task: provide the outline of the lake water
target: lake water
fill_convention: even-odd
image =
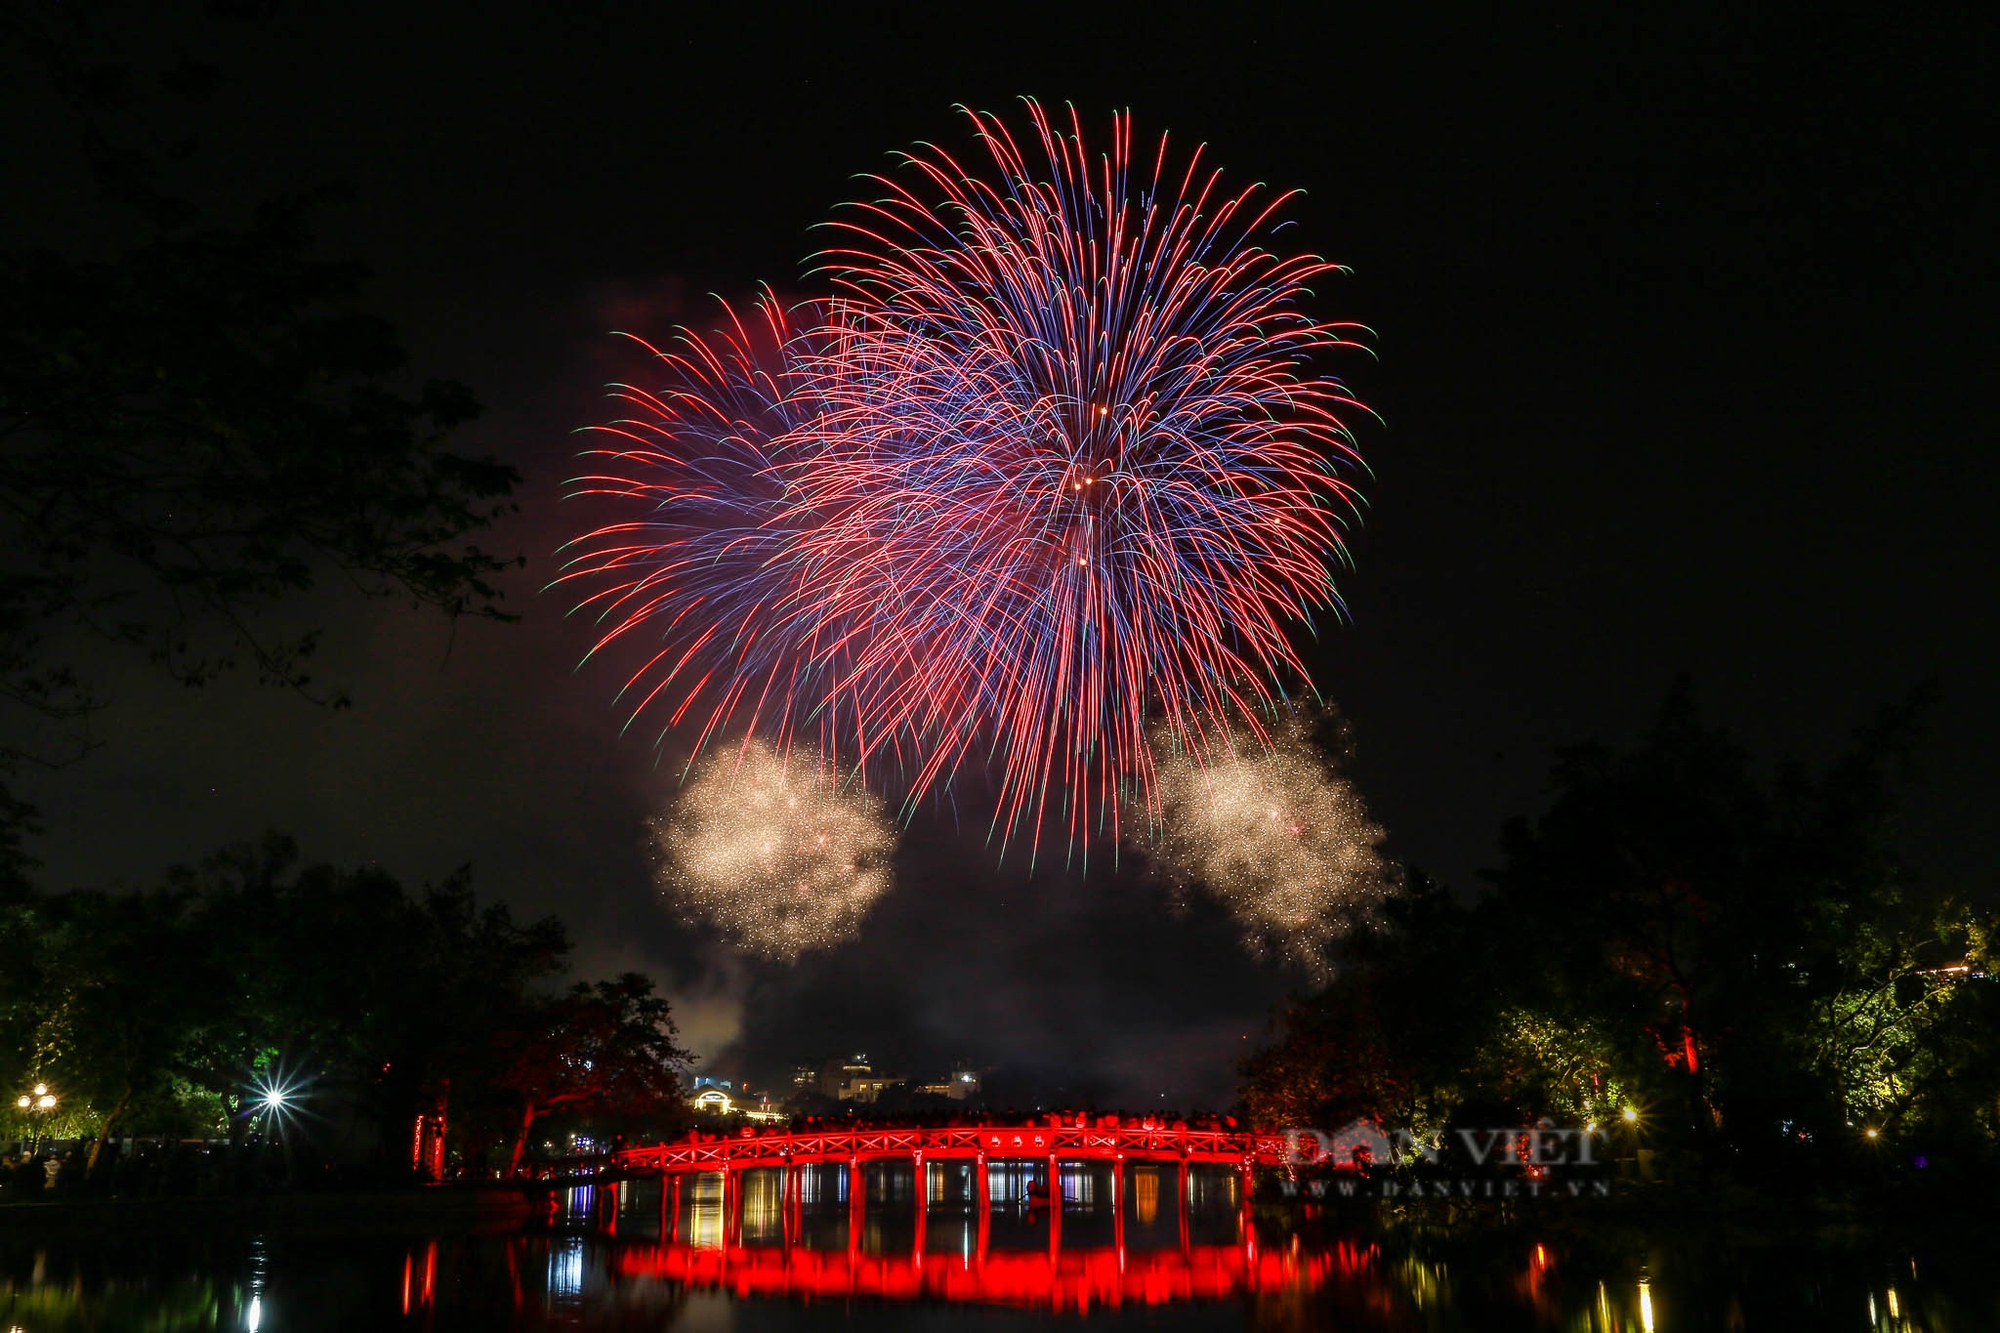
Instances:
[[[1826,1329],[1934,1333],[2000,1331],[2000,1257],[1992,1227],[1965,1228],[1941,1247],[1574,1225],[1572,1219],[1479,1228],[1475,1239],[1410,1225],[1362,1231],[1288,1214],[1261,1214],[1246,1234],[1242,1212],[1224,1194],[1177,1211],[1172,1195],[1134,1188],[1123,1216],[1072,1203],[1052,1244],[1046,1209],[995,1208],[982,1226],[970,1207],[869,1204],[857,1232],[845,1201],[809,1203],[789,1217],[747,1194],[741,1223],[726,1236],[714,1193],[690,1187],[677,1214],[664,1218],[658,1189],[633,1184],[613,1212],[609,1195],[576,1191],[551,1230],[522,1235],[401,1239],[361,1236],[0,1234],[0,1333],[70,1330],[241,1330],[276,1333],[361,1329],[484,1330],[979,1330],[990,1333],[1056,1322],[1166,1330],[1573,1330],[1577,1333],[1690,1333],[1694,1330]]]

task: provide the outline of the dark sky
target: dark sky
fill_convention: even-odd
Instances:
[[[1325,312],[1374,327],[1380,362],[1346,369],[1387,425],[1362,437],[1375,477],[1345,594],[1353,615],[1317,647],[1318,681],[1353,723],[1357,776],[1399,854],[1470,890],[1506,816],[1537,811],[1553,745],[1632,736],[1684,670],[1712,715],[1763,757],[1824,760],[1877,706],[1930,679],[1943,689],[1911,814],[1909,856],[1927,881],[1990,897],[1996,885],[1995,571],[1993,26],[1983,7],[1513,6],[1458,11],[1375,5],[1163,7],[825,9],[817,22],[752,7],[572,3],[295,6],[253,23],[136,8],[99,26],[108,47],[145,65],[185,50],[225,72],[177,183],[221,223],[264,196],[343,179],[355,197],[323,218],[324,251],[370,264],[372,305],[398,322],[419,369],[467,380],[489,407],[468,438],[526,473],[521,516],[495,537],[530,559],[509,593],[523,624],[459,629],[334,595],[306,610],[331,628],[322,674],[351,688],[355,709],[331,714],[239,682],[189,694],[115,658],[92,657],[114,701],[87,762],[35,782],[51,831],[38,847],[50,883],[124,883],[270,826],[294,831],[313,857],[377,861],[417,880],[470,860],[483,890],[572,923],[585,970],[646,967],[673,989],[697,1046],[756,1072],[857,1047],[912,1073],[958,1053],[1111,1101],[1227,1099],[1230,1068],[1294,978],[1244,960],[1212,914],[1173,919],[1143,879],[1001,868],[977,838],[924,817],[909,833],[898,887],[857,943],[789,970],[743,964],[670,920],[652,897],[640,822],[673,788],[643,740],[618,740],[611,671],[570,671],[586,640],[537,589],[579,517],[554,502],[579,426],[600,417],[599,385],[638,369],[602,334],[614,326],[656,335],[763,280],[799,292],[810,227],[911,140],[963,141],[954,102],[1004,110],[1022,93],[1206,143],[1235,177],[1306,189],[1291,236],[1355,270],[1321,293]],[[6,157],[8,236],[87,251],[116,241],[59,110],[15,67]]]

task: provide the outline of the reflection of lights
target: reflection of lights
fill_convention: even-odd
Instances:
[[[1901,1315],[1898,1296],[1895,1288],[1891,1285],[1886,1292],[1887,1303],[1889,1316],[1893,1319],[1900,1319]]]
[[[1644,1333],[1652,1333],[1655,1327],[1653,1308],[1650,1292],[1649,1280],[1641,1279],[1638,1286],[1640,1319]]]
[[[575,1301],[581,1298],[583,1282],[583,1240],[579,1237],[572,1237],[551,1248],[548,1269],[547,1292],[551,1304],[560,1301]]]
[[[1141,1226],[1149,1226],[1156,1220],[1158,1212],[1160,1177],[1155,1171],[1139,1171],[1134,1173],[1133,1180],[1137,1219]]]
[[[719,1249],[724,1245],[723,1172],[718,1171],[697,1173],[689,1183],[689,1239],[694,1247],[706,1249]]]
[[[261,1297],[252,1296],[246,1315],[246,1326],[250,1333],[256,1333],[260,1326],[262,1317],[261,1302]]]
[[[744,1240],[755,1243],[783,1238],[783,1170],[753,1169],[739,1173],[740,1203],[739,1223]]]

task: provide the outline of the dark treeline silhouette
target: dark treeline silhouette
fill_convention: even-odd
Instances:
[[[185,125],[227,76],[187,55],[143,48],[117,15],[55,6],[11,7],[0,27],[67,113],[58,131],[97,190],[100,220],[117,243],[107,250],[0,249],[0,881],[25,882],[34,869],[26,844],[39,827],[34,792],[21,773],[79,759],[100,742],[85,723],[108,703],[95,676],[132,655],[193,686],[239,671],[329,706],[346,703],[344,692],[313,677],[322,632],[299,615],[324,616],[331,601],[300,596],[326,585],[461,616],[504,619],[500,580],[521,558],[480,548],[473,539],[513,509],[518,472],[460,439],[482,408],[466,385],[412,371],[395,327],[360,304],[366,268],[317,253],[310,222],[347,191],[336,185],[264,200],[249,219],[217,219],[178,194],[174,181],[200,140]],[[217,13],[230,22],[265,16],[252,5]]]
[[[1334,1129],[1366,1116],[1435,1142],[1456,1127],[1596,1125],[1606,1151],[1636,1176],[1839,1193],[1844,1186],[1898,1177],[1964,1186],[1990,1176],[2000,1150],[2000,981],[1992,980],[1995,920],[1980,906],[1909,883],[1895,852],[1897,778],[1914,742],[1922,699],[1887,711],[1822,773],[1787,763],[1766,778],[1726,736],[1704,725],[1682,681],[1639,743],[1621,751],[1591,744],[1560,752],[1552,776],[1552,806],[1537,820],[1510,824],[1490,890],[1468,904],[1416,874],[1374,929],[1354,941],[1344,970],[1329,987],[1282,1010],[1273,1043],[1244,1063],[1243,1103],[1258,1123]]]
[[[666,1002],[644,975],[560,985],[570,941],[555,918],[518,923],[504,906],[479,906],[465,873],[413,893],[382,870],[301,864],[290,841],[276,836],[168,873],[161,885],[135,892],[8,893],[0,908],[0,1065],[13,1139],[28,1144],[15,1174],[29,1185],[45,1184],[47,1155],[63,1159],[57,1183],[134,1191],[411,1178],[421,1168],[488,1176],[517,1170],[523,1157],[581,1130],[599,1137],[677,1131],[686,1114],[678,1091],[687,1063]],[[449,1149],[420,1162],[419,1116]],[[152,1139],[131,1159],[116,1145]],[[35,1086],[56,1100],[41,1108]]]

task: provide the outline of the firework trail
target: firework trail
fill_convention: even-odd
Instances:
[[[753,740],[742,748],[715,752],[702,761],[668,813],[652,822],[660,857],[659,879],[671,902],[685,915],[716,927],[742,948],[774,959],[790,960],[807,951],[829,948],[854,935],[876,900],[891,888],[895,833],[876,800],[859,790],[844,790],[836,776],[795,750],[789,757]]]
[[[1026,151],[998,118],[968,111],[984,160],[968,167],[934,147],[906,156],[902,179],[878,179],[884,197],[839,221],[844,240],[822,257],[837,286],[821,350],[804,360],[822,409],[806,429],[823,464],[798,475],[800,493],[827,519],[805,535],[802,559],[871,621],[867,642],[857,645],[857,712],[881,747],[900,737],[923,759],[908,784],[919,793],[972,757],[998,762],[998,824],[1040,830],[1054,813],[1074,845],[1105,825],[1115,839],[1121,792],[1155,806],[1147,732],[1156,722],[1194,756],[1222,754],[1231,725],[1266,714],[1305,673],[1287,631],[1339,606],[1331,571],[1346,560],[1341,528],[1357,501],[1348,477],[1361,466],[1342,416],[1362,409],[1311,359],[1353,345],[1354,326],[1323,323],[1303,311],[1308,283],[1337,270],[1319,257],[1279,255],[1257,244],[1286,198],[1225,191],[1198,151],[1174,166],[1166,142],[1135,154],[1129,118],[1114,117],[1106,153],[1093,157],[1075,113],[1060,126],[1031,101]]]
[[[1360,795],[1310,740],[1305,721],[1295,720],[1276,730],[1267,746],[1244,730],[1233,734],[1231,755],[1199,760],[1164,736],[1158,742],[1160,809],[1157,840],[1150,849],[1184,890],[1196,886],[1218,899],[1235,917],[1247,948],[1260,957],[1273,955],[1322,975],[1328,970],[1328,946],[1367,916],[1392,887],[1390,872],[1378,850],[1385,831],[1370,820]]]
[[[595,497],[616,504],[625,517],[568,542],[558,584],[594,585],[574,611],[595,617],[600,634],[584,661],[627,639],[643,640],[647,654],[619,691],[631,722],[652,711],[660,728],[656,741],[691,716],[698,726],[697,753],[732,720],[789,748],[803,719],[817,727],[819,745],[830,751],[846,736],[837,683],[854,627],[831,617],[798,584],[800,531],[816,520],[787,477],[806,458],[795,432],[817,410],[811,387],[800,383],[794,364],[812,337],[793,328],[784,309],[767,294],[746,316],[724,303],[722,328],[707,337],[685,329],[666,351],[634,338],[654,358],[664,384],[656,390],[618,383],[611,392],[630,415],[589,429],[607,442],[583,454],[595,470],[570,480],[568,497]]]

